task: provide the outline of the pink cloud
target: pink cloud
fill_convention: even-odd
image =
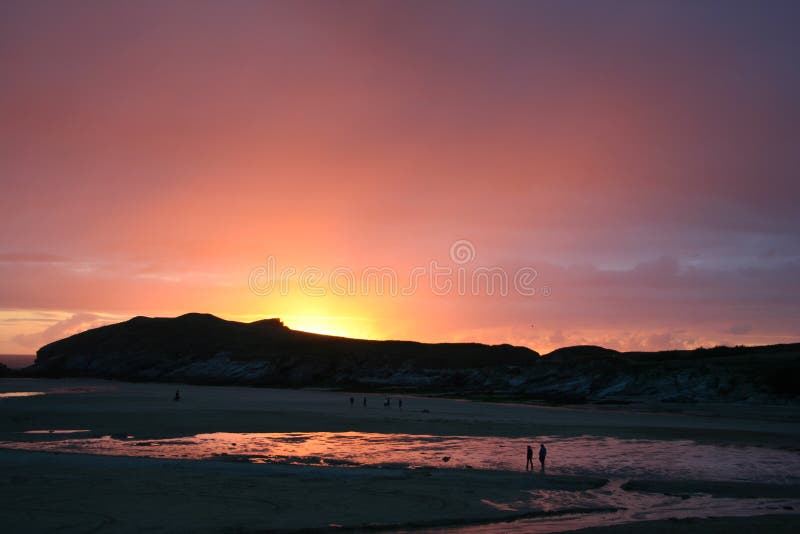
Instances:
[[[114,319],[93,314],[87,313],[77,313],[68,318],[54,323],[41,331],[30,334],[22,334],[14,336],[12,340],[21,346],[26,348],[35,350],[44,345],[53,341],[93,328],[114,322]]]

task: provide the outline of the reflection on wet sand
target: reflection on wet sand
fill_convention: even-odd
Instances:
[[[79,453],[166,458],[211,459],[230,459],[262,463],[285,463],[311,465],[468,468],[496,470],[523,470],[527,444],[548,443],[548,473],[626,478],[644,477],[763,482],[786,484],[800,483],[800,454],[792,451],[752,447],[707,445],[685,440],[629,440],[600,436],[515,438],[475,436],[444,436],[350,432],[266,433],[225,433],[221,432],[181,438],[147,440],[117,439],[108,436],[84,439],[68,439],[43,442],[2,442],[2,447]]]
[[[7,398],[16,398],[33,397],[46,395],[67,394],[77,394],[90,393],[104,391],[110,391],[115,388],[111,386],[83,386],[79,387],[68,387],[50,388],[44,391],[20,391],[0,392],[0,399]]]
[[[34,396],[45,395],[45,392],[37,391],[20,391],[18,392],[8,392],[0,393],[0,398],[7,398],[26,397],[30,397]]]

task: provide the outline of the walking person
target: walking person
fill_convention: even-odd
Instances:
[[[527,446],[527,451],[526,470],[527,472],[530,468],[531,472],[533,469],[533,450],[530,445]]]
[[[539,460],[541,465],[541,469],[542,473],[544,473],[545,467],[545,462],[547,453],[547,449],[543,443],[540,444],[539,455]]]

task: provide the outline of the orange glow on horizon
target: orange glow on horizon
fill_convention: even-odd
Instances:
[[[201,311],[236,320],[279,317],[292,329],[346,337],[520,344],[541,352],[572,344],[598,344],[621,350],[655,350],[717,344],[794,343],[800,336],[800,232],[796,116],[800,115],[797,10],[775,2],[721,9],[707,3],[619,3],[612,11],[601,3],[519,2],[355,2],[345,7],[331,2],[75,3],[18,1],[0,4],[0,318],[0,353],[32,353],[45,344],[85,329],[141,315],[166,317]],[[403,285],[418,266],[460,267],[449,255],[450,246],[461,239],[476,245],[468,268],[535,269],[537,294],[477,295],[436,291],[423,280],[418,290],[396,295],[308,296],[297,290],[297,277],[287,294],[255,295],[247,285],[252,270],[273,255],[281,269],[393,268]]]

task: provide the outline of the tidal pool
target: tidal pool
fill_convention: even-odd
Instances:
[[[104,437],[62,439],[43,441],[0,442],[0,447],[21,449],[111,455],[193,459],[235,459],[257,463],[280,463],[347,466],[467,468],[495,470],[524,470],[526,445],[532,445],[536,456],[539,443],[545,443],[548,449],[546,473],[597,476],[607,478],[658,478],[764,482],[786,484],[800,483],[800,452],[756,447],[708,445],[686,440],[656,440],[624,439],[588,435],[576,437],[541,436],[526,438],[471,436],[445,436],[348,432],[238,433],[219,432],[188,437],[146,440]]]

